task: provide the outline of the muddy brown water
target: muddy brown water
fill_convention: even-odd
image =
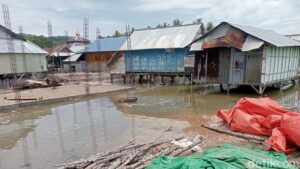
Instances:
[[[196,86],[165,86],[156,88],[143,88],[133,91],[120,93],[89,100],[83,100],[67,103],[38,107],[18,109],[13,111],[0,113],[0,169],[14,169],[21,168],[37,169],[52,168],[56,164],[73,161],[107,149],[111,149],[123,143],[140,134],[146,134],[151,135],[151,132],[155,132],[157,128],[162,127],[164,123],[169,123],[163,121],[153,120],[144,125],[142,120],[136,119],[134,115],[157,118],[178,119],[187,115],[192,114],[203,116],[213,116],[219,109],[232,107],[239,98],[247,96],[252,97],[260,97],[254,94],[226,93],[219,93],[218,88],[202,89]],[[295,105],[295,100],[299,100],[299,88],[294,88],[283,92],[277,90],[267,91],[267,95],[285,105]],[[116,99],[127,96],[134,96],[138,98],[137,102],[133,104],[116,105]],[[139,122],[138,130],[136,126]]]

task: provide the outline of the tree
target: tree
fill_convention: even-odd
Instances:
[[[202,35],[204,35],[206,33],[204,24],[202,18],[198,18],[194,21],[192,22],[195,24],[200,24],[200,30]]]
[[[173,26],[179,26],[183,24],[182,20],[181,22],[178,18],[174,20],[173,21]]]
[[[206,25],[206,32],[208,32],[214,28],[214,26],[212,22],[208,22]]]
[[[168,27],[171,26],[169,24],[165,22],[166,23],[163,23],[162,27],[165,27],[163,28]]]
[[[195,24],[202,24],[203,22],[202,23],[202,18],[198,18],[194,21],[192,22]]]
[[[122,37],[126,36],[126,33],[120,33],[117,29],[112,36],[114,38],[118,37]]]

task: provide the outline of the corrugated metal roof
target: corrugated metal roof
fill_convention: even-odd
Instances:
[[[249,50],[250,48],[254,48],[258,46],[260,47],[261,45],[261,41],[264,42],[268,43],[277,47],[298,46],[300,46],[300,42],[298,42],[287,37],[274,32],[270,30],[266,30],[252,27],[248,26],[244,26],[240,25],[232,24],[226,22],[222,22],[212,30],[201,37],[197,40],[192,43],[190,51],[198,51],[202,50],[202,45],[203,41],[221,38],[221,37],[225,36],[228,31],[231,30],[236,29],[236,31],[240,30],[248,35],[246,40],[244,44],[243,50]],[[248,39],[251,35],[252,39]],[[254,36],[256,39],[255,41],[253,38]]]
[[[291,35],[285,35],[288,37],[294,40],[299,41],[300,41],[300,34],[293,34]]]
[[[248,51],[260,48],[264,43],[264,41],[262,41],[250,35],[248,35],[242,49],[242,51]]]
[[[80,53],[75,53],[77,54],[73,54],[73,55],[69,57],[62,61],[65,62],[75,62],[79,59],[82,54]]]
[[[88,46],[87,52],[112,52],[120,50],[121,46],[124,44],[127,38],[125,37],[121,37],[117,38],[108,38],[98,39],[96,40]],[[84,49],[79,52],[85,52],[85,49]]]
[[[251,35],[255,37],[271,44],[277,47],[296,46],[300,46],[300,43],[285,36],[279,34],[273,31],[256,28],[249,26],[245,26],[233,24],[227,23],[245,32],[246,33]]]
[[[15,53],[22,53],[21,45],[22,41],[24,42],[24,52],[27,53],[33,53],[46,54],[48,53],[36,45],[28,41],[25,41],[18,39],[14,39],[11,41],[13,41]],[[8,49],[7,40],[8,39],[0,39],[0,53],[9,53]]]
[[[199,31],[200,25],[196,24],[198,25],[189,25],[174,27],[163,28],[151,29],[138,30],[134,31],[130,37],[131,43],[131,50],[154,49],[179,48],[183,48],[190,44],[194,39]],[[121,50],[127,50],[127,41],[126,41],[121,48]]]
[[[69,48],[72,52],[77,53],[81,53],[82,49],[83,51],[85,47],[85,45],[79,44],[74,44]]]
[[[201,51],[202,49],[203,39],[199,40],[192,44],[190,48],[190,51]]]

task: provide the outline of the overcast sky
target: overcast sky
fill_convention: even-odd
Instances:
[[[17,31],[18,25],[23,25],[25,33],[30,33],[40,35],[47,35],[47,21],[51,19],[53,30],[53,35],[63,35],[66,29],[69,35],[74,35],[77,29],[82,32],[82,21],[85,16],[89,19],[89,39],[95,39],[96,33],[96,26],[100,27],[102,35],[112,34],[116,29],[124,32],[127,24],[137,28],[143,28],[149,25],[154,26],[160,23],[167,22],[172,22],[172,20],[178,18],[186,23],[190,23],[197,18],[201,18],[206,22],[211,21],[216,25],[223,21],[227,21],[237,24],[248,25],[266,29],[271,29],[282,34],[287,34],[300,33],[300,0],[0,0],[1,4],[5,3],[9,6],[12,25],[14,31]],[[0,22],[3,24],[3,17],[1,12]]]

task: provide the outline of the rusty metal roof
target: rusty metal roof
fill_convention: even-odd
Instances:
[[[227,23],[243,31],[248,34],[249,34],[255,37],[271,44],[277,47],[297,46],[300,46],[300,43],[287,37],[283,35],[281,35],[271,30],[266,30],[253,27],[233,24]]]
[[[130,37],[131,43],[131,50],[155,49],[179,48],[183,48],[190,44],[195,38],[197,35],[199,31],[200,25],[198,24],[195,24],[191,25],[187,25],[175,27],[162,28],[150,29],[138,30],[134,31]],[[126,41],[121,48],[121,50],[127,50],[127,41]]]
[[[227,23],[228,22],[222,22],[211,31],[206,34],[195,41],[194,42],[191,46],[190,51],[197,51],[202,50],[202,46],[203,42],[221,38],[226,36],[229,32],[233,32],[240,31],[244,33],[247,37],[244,43],[243,44],[243,48],[240,50],[247,51],[259,48],[263,43],[267,43],[273,45],[277,47],[300,46],[300,42],[298,42],[287,37],[274,32],[275,31],[261,29],[248,26],[245,26]]]

